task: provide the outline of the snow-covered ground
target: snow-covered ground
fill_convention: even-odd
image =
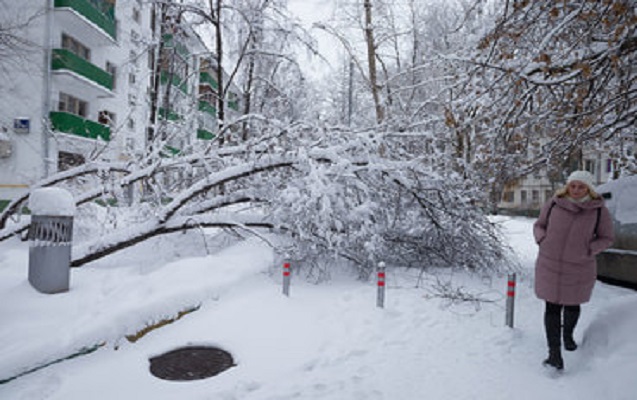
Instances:
[[[83,399],[181,399],[262,400],[315,399],[356,400],[484,399],[637,400],[637,292],[598,283],[591,302],[585,305],[575,338],[583,343],[575,353],[565,353],[566,370],[560,377],[551,376],[540,364],[546,352],[542,322],[543,304],[533,296],[532,269],[536,248],[531,235],[532,219],[502,217],[502,223],[523,268],[518,274],[514,330],[505,326],[506,276],[484,277],[462,274],[426,276],[417,288],[418,272],[388,271],[385,309],[376,308],[376,284],[336,275],[331,282],[315,285],[294,277],[289,298],[281,294],[280,275],[270,248],[253,239],[209,256],[205,254],[206,243],[193,239],[188,249],[175,250],[167,237],[72,271],[70,292],[53,295],[38,294],[27,282],[28,244],[14,241],[0,243],[0,382],[0,399]],[[190,344],[212,344],[231,352],[237,365],[215,377],[192,382],[173,382],[157,379],[149,373],[149,357]],[[125,337],[152,323],[198,305],[200,309],[131,343]],[[447,282],[489,302],[455,302],[436,296],[438,287]],[[103,343],[95,352],[57,363],[8,381],[13,376]]]

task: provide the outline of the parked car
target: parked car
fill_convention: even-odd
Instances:
[[[613,245],[608,249],[597,256],[598,278],[603,281],[637,288],[637,176],[630,176],[611,181],[596,188],[597,192],[602,195],[613,218],[615,237]]]

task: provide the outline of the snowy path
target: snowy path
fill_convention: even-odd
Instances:
[[[214,292],[198,311],[165,328],[151,333],[133,345],[121,340],[117,351],[111,343],[92,354],[58,364],[0,386],[0,399],[154,399],[292,400],[297,399],[363,400],[476,399],[636,400],[637,386],[634,375],[637,370],[637,292],[598,284],[592,302],[585,306],[575,339],[585,340],[578,352],[565,354],[566,372],[559,378],[550,378],[539,364],[546,352],[541,322],[543,306],[534,296],[529,275],[523,273],[518,284],[516,307],[516,329],[504,327],[504,302],[505,276],[490,281],[459,277],[456,283],[475,293],[482,293],[498,302],[484,304],[477,309],[470,304],[452,305],[441,299],[428,297],[428,291],[389,275],[386,309],[375,308],[375,286],[337,278],[330,284],[316,285],[293,282],[290,299],[282,296],[277,280],[258,272],[259,268],[215,287]],[[194,382],[167,382],[152,377],[148,372],[148,358],[186,344],[213,344],[230,351],[239,365],[213,378]],[[506,222],[514,246],[526,268],[531,268],[535,249],[528,241],[530,220],[515,219]],[[270,254],[247,254],[245,250],[232,255],[253,260],[258,265],[268,261]],[[140,298],[158,296],[159,291],[148,282]],[[175,277],[160,270],[153,273],[159,285]],[[194,275],[201,273],[191,259]],[[7,285],[0,288],[0,295],[5,296]],[[7,342],[2,339],[3,353]]]

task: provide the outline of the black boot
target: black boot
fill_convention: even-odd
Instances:
[[[565,306],[564,309],[563,339],[565,349],[568,351],[572,351],[576,350],[578,346],[573,338],[573,334],[574,330],[579,318],[580,314],[580,306]]]
[[[549,355],[547,359],[543,361],[544,365],[553,367],[558,370],[563,370],[564,366],[563,357],[562,359],[561,350],[558,346],[557,348],[549,348]]]
[[[564,365],[561,353],[561,322],[562,306],[557,304],[546,302],[546,308],[544,318],[545,328],[548,346],[549,348],[549,357],[542,363],[555,368],[558,370],[562,370]]]

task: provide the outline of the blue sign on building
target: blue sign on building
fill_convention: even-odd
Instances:
[[[30,131],[30,119],[28,118],[15,118],[14,121],[14,132],[17,133],[29,133]]]

